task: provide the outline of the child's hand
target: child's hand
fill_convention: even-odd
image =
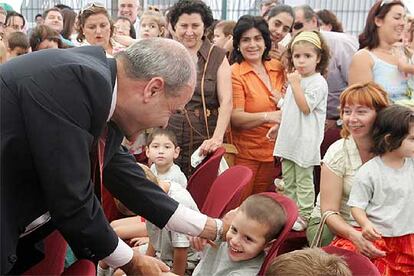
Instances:
[[[362,228],[362,236],[366,239],[370,241],[374,241],[381,238],[381,234],[376,230],[371,222],[367,222]]]
[[[197,251],[203,251],[205,247],[209,242],[209,240],[203,238],[197,237],[189,237],[190,244],[192,248],[193,248]]]
[[[147,237],[135,237],[137,238],[132,238],[129,243],[130,243],[130,246],[135,247],[143,245],[148,243],[149,242],[149,238]]]
[[[266,135],[266,139],[267,138],[271,141],[275,141],[276,137],[277,137],[278,131],[280,125],[279,124],[275,124],[274,126],[270,128]]]
[[[295,72],[289,73],[287,75],[288,80],[291,85],[298,84],[300,84],[301,78],[301,76],[297,70],[293,71]]]
[[[286,49],[283,45],[279,44],[276,44],[275,47],[271,47],[270,51],[269,52],[270,57],[273,59],[281,60],[282,55],[283,55],[286,50]]]

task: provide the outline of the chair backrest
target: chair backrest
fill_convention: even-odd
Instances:
[[[64,268],[64,262],[67,248],[67,244],[65,240],[57,229],[44,239],[44,250],[45,258],[27,271],[22,274],[24,275],[59,275],[63,272]]]
[[[198,166],[196,170],[190,178],[188,182],[187,189],[191,194],[199,209],[202,209],[204,203],[209,191],[212,184],[218,175],[218,170],[221,160],[226,150],[222,147],[220,147],[212,154],[204,159],[202,163]]]
[[[224,214],[240,205],[241,195],[244,188],[250,182],[253,175],[252,171],[248,167],[237,165],[226,170],[223,174],[219,175],[213,183],[205,201],[201,211],[205,214],[211,217],[218,218],[222,217]]]
[[[279,193],[266,192],[265,194],[271,197],[277,201],[283,208],[285,212],[287,219],[285,225],[276,241],[274,242],[265,258],[258,275],[264,275],[270,265],[273,258],[277,256],[280,247],[287,237],[293,226],[298,216],[298,208],[295,202],[291,199]]]
[[[326,253],[337,255],[343,257],[350,269],[353,275],[364,275],[377,276],[381,275],[377,268],[370,260],[370,259],[366,257],[361,254],[344,249],[332,246],[321,247]]]

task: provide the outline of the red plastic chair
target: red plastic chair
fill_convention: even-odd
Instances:
[[[61,275],[70,276],[95,276],[96,274],[96,269],[95,265],[92,261],[85,259],[80,259],[82,260],[78,260],[63,272]]]
[[[211,186],[214,181],[218,175],[218,171],[221,159],[225,152],[224,148],[220,147],[210,156],[206,157],[193,174],[190,178],[188,182],[187,189],[191,194],[199,209],[202,209],[203,206]]]
[[[68,269],[64,270],[64,265],[66,252],[67,248],[67,244],[65,240],[58,230],[54,230],[44,241],[44,250],[45,258],[40,262],[23,273],[23,275],[71,275],[96,276],[96,270],[95,266],[93,262],[85,259],[76,261],[75,263],[71,265]]]
[[[59,231],[55,230],[48,236],[44,240],[44,250],[45,258],[40,262],[35,265],[28,270],[23,273],[23,275],[60,275],[64,270],[64,264],[67,246],[67,244],[65,240]]]
[[[343,257],[347,263],[353,275],[364,275],[377,276],[381,275],[377,268],[370,260],[370,259],[366,257],[361,254],[340,248],[332,246],[321,247],[326,253],[337,255]]]
[[[287,237],[296,220],[298,216],[298,209],[296,203],[291,199],[281,194],[277,193],[266,192],[265,194],[271,197],[277,201],[283,208],[285,212],[287,219],[284,227],[277,240],[273,244],[270,249],[262,265],[258,275],[264,275],[274,257],[278,256],[279,249]]]
[[[212,185],[202,208],[202,213],[215,218],[219,218],[229,211],[239,206],[243,190],[250,181],[253,175],[252,171],[248,167],[237,165],[228,169],[222,174],[218,176]]]
[[[302,249],[305,247],[309,246],[308,243],[306,235],[306,231],[297,231],[291,230],[287,236],[284,242],[281,246],[279,250],[278,255],[279,255],[293,251]]]

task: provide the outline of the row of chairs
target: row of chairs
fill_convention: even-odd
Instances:
[[[187,187],[201,211],[211,217],[220,218],[229,211],[239,206],[243,189],[248,185],[252,178],[252,172],[248,167],[235,165],[218,176],[218,170],[221,159],[225,152],[223,148],[219,148],[216,152],[204,160],[202,164],[198,167],[190,179]],[[58,231],[54,231],[45,241],[45,254],[46,258],[41,262],[23,274],[26,275],[95,275],[95,266],[90,260],[79,260],[64,271],[64,260],[66,251],[67,243]],[[279,202],[287,215],[287,221],[279,237],[270,249],[260,270],[259,275],[264,275],[274,258],[280,254],[294,250],[299,249],[305,245],[303,242],[304,234],[291,231],[291,229],[298,216],[298,209],[296,203],[292,200],[280,194],[272,192],[266,194]],[[324,249],[327,253],[340,255],[344,257],[354,275],[380,275],[378,271],[368,258],[359,254],[333,247],[325,247]]]

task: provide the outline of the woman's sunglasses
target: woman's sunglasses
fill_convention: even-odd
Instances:
[[[303,28],[304,26],[305,25],[301,22],[296,22],[295,24],[294,22],[293,29],[295,30],[299,30]]]

